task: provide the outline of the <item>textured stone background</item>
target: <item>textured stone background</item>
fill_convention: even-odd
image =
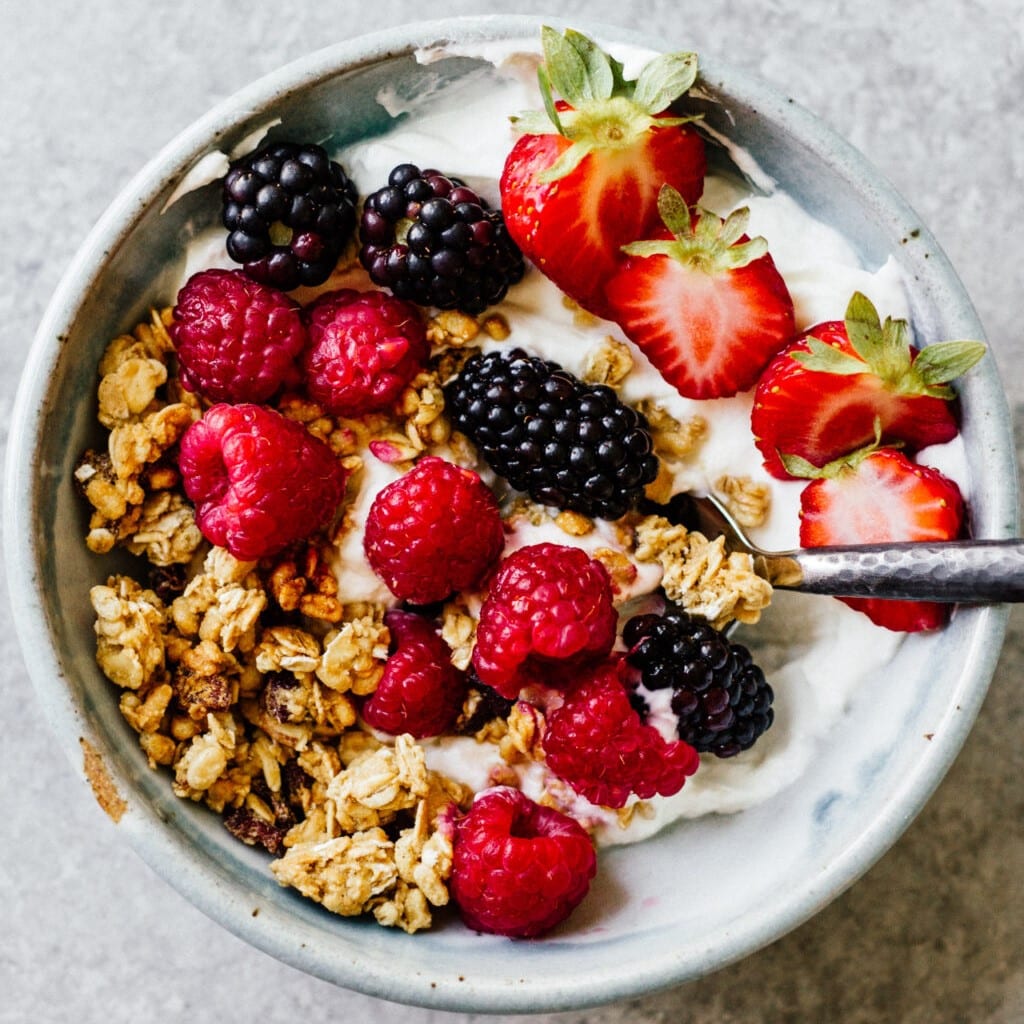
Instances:
[[[819,4],[798,0],[551,3],[519,10],[640,26],[758,73],[819,114],[869,156],[929,224],[967,285],[986,327],[1019,422],[1024,398],[1020,224],[1024,221],[1024,26],[1020,0],[841,0]],[[349,35],[418,18],[501,11],[505,3],[456,0],[433,8],[410,2],[155,0],[147,3],[0,0],[0,212],[3,282],[0,292],[0,430],[5,423],[26,349],[54,285],[95,219],[146,159],[215,102],[285,61]],[[1022,789],[1024,615],[1015,612],[1005,653],[976,728],[935,797],[898,843],[866,877],[811,922],[754,956],[693,985],[600,1009],[532,1018],[569,1024],[795,1022],[1008,1024],[1024,1020],[1024,800]],[[468,1021],[476,1017],[393,1006],[335,988],[268,959],[205,918],[143,866],[51,743],[10,628],[0,635],[5,672],[0,718],[0,1022],[283,1020]]]

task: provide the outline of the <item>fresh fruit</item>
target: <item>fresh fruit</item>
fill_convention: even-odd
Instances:
[[[357,191],[341,166],[330,160],[325,150],[317,145],[275,141],[232,163],[224,180],[222,222],[228,230],[227,247],[229,257],[241,264],[252,278],[284,290],[321,284],[329,277],[355,231]]]
[[[812,479],[801,493],[800,543],[804,548],[913,541],[948,541],[960,537],[963,528],[964,506],[958,485],[935,469],[918,465],[897,449],[869,447],[819,468],[797,457],[783,459],[789,475]],[[911,632],[940,628],[948,619],[949,604],[868,598],[842,598],[844,603],[865,613],[874,623],[893,630]]]
[[[636,681],[649,691],[672,689],[671,708],[679,720],[678,735],[700,753],[710,753],[725,759],[751,747],[773,724],[773,693],[760,668],[753,663],[747,647],[730,641],[706,622],[693,617],[671,605],[661,614],[649,613],[630,618],[623,629],[623,639],[628,651],[624,660],[636,673]]]
[[[398,599],[421,606],[443,600],[455,591],[476,589],[497,559],[504,547],[504,532],[499,509],[492,493],[473,470],[465,469],[434,455],[421,458],[412,469],[380,490],[372,502],[365,525],[364,550],[370,566]]]
[[[540,503],[608,519],[620,518],[641,498],[645,486],[656,478],[658,467],[646,418],[620,401],[611,387],[585,384],[555,364],[515,349],[473,356],[446,389],[446,401],[454,426],[469,436],[491,468]]]
[[[514,699],[526,685],[539,682],[558,687],[568,684],[575,666],[607,655],[615,640],[617,620],[610,578],[604,566],[577,547],[544,542],[519,549],[503,560],[492,578],[479,618],[473,665],[479,679],[503,696]]]
[[[509,286],[521,280],[525,269],[524,257],[510,237],[500,211],[492,210],[477,193],[460,181],[432,169],[422,170],[411,164],[401,164],[391,171],[387,185],[369,196],[364,203],[359,229],[361,244],[359,258],[375,283],[388,288],[400,297],[422,305],[477,314],[504,298]]]
[[[545,26],[542,35],[544,62],[538,74],[546,112],[528,112],[513,120],[522,133],[506,159],[500,181],[501,204],[511,236],[536,267],[579,304],[597,315],[605,315],[604,285],[621,260],[621,246],[647,236],[658,225],[657,196],[662,184],[669,183],[692,204],[702,195],[706,165],[703,140],[684,118],[674,116],[667,108],[690,89],[697,77],[697,56],[691,52],[662,55],[648,63],[635,81],[624,79],[622,66],[581,33],[570,30],[563,35]]]
[[[909,452],[953,439],[958,430],[950,381],[964,373],[982,357],[986,346],[974,341],[940,342],[919,351],[909,343],[909,325],[905,320],[888,318],[882,324],[875,306],[862,293],[852,295],[843,321],[829,321],[811,328],[771,361],[758,383],[750,423],[766,469],[779,479],[788,477],[779,454],[796,455],[818,467],[864,447],[874,439],[876,421],[880,422],[882,445],[901,441]]]
[[[205,538],[244,561],[253,561],[276,553],[290,543],[308,537],[332,519],[344,495],[347,473],[328,446],[297,423],[271,409],[255,404],[216,404],[187,429],[180,443],[179,464],[186,493],[196,506],[197,522]]]
[[[591,840],[579,822],[555,809],[536,804],[518,790],[499,786],[483,792],[476,799],[468,813],[457,821],[454,839],[450,891],[465,923],[474,930],[522,939],[539,936],[564,921],[586,895],[596,871],[596,854]]]
[[[428,360],[429,348],[424,325],[416,307],[382,291],[361,292],[353,289],[341,289],[320,295],[305,311],[310,341],[302,359],[307,391],[328,413],[354,417],[388,408]]]
[[[683,196],[667,185],[659,193],[658,206],[665,227],[653,237],[624,246],[627,259],[607,283],[608,313],[671,385],[687,398],[705,399],[731,396],[752,386],[773,356],[795,336],[795,325],[792,298],[761,237],[750,239],[744,234],[749,214],[746,208],[734,211],[724,220],[707,211],[692,213]]]
[[[666,740],[655,726],[644,723],[620,677],[617,660],[608,660],[580,676],[565,695],[563,703],[547,714],[543,743],[547,766],[574,790],[595,804],[616,808],[623,807],[632,795],[647,800],[656,795],[669,796],[679,791],[698,766],[699,756],[690,744],[681,740]]]
[[[465,674],[452,665],[450,649],[438,633],[433,622],[412,612],[392,609],[385,614],[384,622],[391,634],[392,650],[385,664],[384,671],[375,691],[361,707],[362,718],[372,727],[393,735],[408,733],[416,738],[435,736],[447,731],[458,717],[466,690]]]
[[[297,364],[307,339],[299,305],[282,292],[252,280],[242,271],[210,269],[194,273],[178,292],[169,331],[176,348],[182,382],[186,388],[214,402],[266,402],[283,389],[297,385],[302,377]]]

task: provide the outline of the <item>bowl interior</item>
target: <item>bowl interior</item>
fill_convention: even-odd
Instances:
[[[230,150],[257,129],[336,144],[380,133],[393,122],[376,97],[382,88],[414,91],[471,75],[486,89],[489,65],[467,56],[419,63],[413,47],[452,38],[470,47],[477,41],[518,39],[533,50],[540,26],[531,19],[497,18],[415,27],[335,46],[252,87],[215,111],[161,153],[114,205],[76,258],[40,329],[23,384],[12,436],[7,532],[18,625],[36,685],[67,753],[80,768],[82,737],[98,751],[129,808],[119,825],[154,869],[217,920],[274,956],[339,984],[396,1000],[459,1010],[537,1011],[563,1009],[619,998],[702,975],[774,939],[824,905],[871,864],[896,838],[936,785],[967,733],[992,671],[1006,617],[999,608],[960,609],[945,632],[906,640],[891,667],[865,687],[815,756],[814,768],[769,802],[741,814],[688,821],[637,846],[604,853],[595,892],[568,924],[543,941],[515,944],[469,933],[452,919],[417,937],[334,916],[279,886],[265,867],[269,858],[234,841],[213,814],[173,796],[165,777],[151,770],[117,707],[114,690],[96,668],[88,588],[115,570],[116,562],[91,555],[83,544],[88,516],[71,483],[80,451],[103,442],[95,421],[95,367],[107,342],[145,317],[150,306],[169,303],[186,243],[217,216],[216,184],[201,186],[163,209],[185,172],[210,149]],[[926,229],[857,154],[793,104],[718,62],[704,60],[708,124],[744,146],[773,181],[850,239],[869,268],[894,255],[903,269],[920,342],[982,335],[959,283]],[[965,381],[963,435],[973,476],[968,485],[976,535],[998,537],[1014,533],[1016,496],[1005,401],[990,359]],[[796,597],[778,609],[799,630],[801,599]],[[589,26],[594,36],[610,42],[610,32]]]

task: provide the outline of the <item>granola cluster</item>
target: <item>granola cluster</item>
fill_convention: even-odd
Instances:
[[[275,878],[340,915],[372,914],[379,923],[413,932],[430,926],[434,910],[448,903],[454,815],[470,806],[472,791],[426,766],[424,746],[404,735],[385,745],[359,725],[358,700],[375,692],[390,651],[384,605],[345,603],[330,554],[355,525],[344,512],[333,527],[262,562],[245,562],[204,541],[182,488],[173,452],[184,431],[203,411],[200,401],[180,386],[169,329],[171,311],[164,310],[110,344],[100,364],[99,421],[109,432],[107,449],[84,452],[74,475],[92,511],[85,543],[99,555],[121,548],[139,557],[139,577],[116,573],[91,590],[98,666],[120,691],[120,709],[152,767],[166,769],[177,796],[209,807],[239,841],[267,849]],[[555,512],[520,497],[504,513],[510,531],[519,520],[550,526],[587,547],[608,569],[618,604],[627,599],[642,563],[659,563],[667,596],[720,626],[735,619],[755,622],[770,593],[742,557],[655,516],[635,516],[603,528],[578,512]],[[445,414],[443,387],[484,339],[504,340],[510,329],[502,317],[443,312],[427,324],[435,355],[388,412],[351,419],[333,416],[305,397],[287,396],[278,409],[328,444],[349,471],[349,499],[362,487],[364,460],[371,457],[405,468],[425,452],[442,446],[457,458],[472,454]],[[500,701],[471,684],[457,729],[489,748],[490,785],[519,785],[518,768],[543,758],[544,715],[530,704]],[[457,594],[441,610],[441,634],[456,668],[467,670],[472,662],[479,606]],[[650,402],[645,410],[662,460],[686,460],[698,449],[706,425],[698,419],[682,424]],[[633,366],[627,346],[608,337],[588,357],[587,378],[618,387]],[[754,486],[723,480],[718,487],[751,520],[763,503]],[[539,802],[566,811],[579,802],[569,786],[549,776]],[[620,812],[622,824],[649,810],[641,802]]]

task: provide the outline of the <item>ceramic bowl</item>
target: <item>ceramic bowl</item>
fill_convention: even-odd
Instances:
[[[151,771],[96,665],[88,589],[110,572],[110,562],[90,555],[82,542],[88,516],[71,483],[76,457],[99,437],[95,424],[96,363],[107,340],[144,318],[151,303],[166,300],[166,275],[197,223],[213,221],[212,184],[189,193],[161,212],[188,170],[210,151],[229,150],[265,123],[278,119],[296,136],[352,140],[386,130],[392,119],[374,97],[384,85],[407,91],[468,74],[481,66],[471,55],[420,64],[415,51],[448,42],[467,55],[480,45],[538,44],[540,22],[530,17],[494,17],[415,25],[338,44],[273,73],[217,107],[159,153],[119,196],[84,244],[58,288],[33,344],[12,424],[6,505],[6,540],[18,629],[35,686],[65,753],[95,783],[106,783],[107,809],[116,813],[120,832],[161,876],[218,922],[274,957],[337,984],[391,1000],[459,1011],[532,1012],[573,1008],[637,995],[704,975],[769,943],[825,906],[889,847],[918,812],[956,755],[983,699],[1003,636],[1006,615],[1000,607],[961,608],[946,631],[904,643],[885,677],[871,680],[815,755],[814,769],[765,804],[739,814],[702,818],[633,846],[604,853],[594,892],[569,923],[547,939],[521,943],[473,934],[453,919],[433,932],[414,935],[334,916],[278,885],[265,866],[268,857],[233,840],[213,814],[172,794],[165,775]],[[710,55],[702,55],[709,123],[744,146],[778,185],[848,238],[869,266],[893,254],[903,271],[917,332],[927,339],[981,337],[981,328],[959,281],[918,217],[861,156],[793,102]],[[1005,400],[991,360],[984,361],[963,386],[963,430],[975,535],[1010,537],[1016,522],[1015,474]],[[602,41],[623,40],[657,49],[659,42],[601,26],[575,25]]]

